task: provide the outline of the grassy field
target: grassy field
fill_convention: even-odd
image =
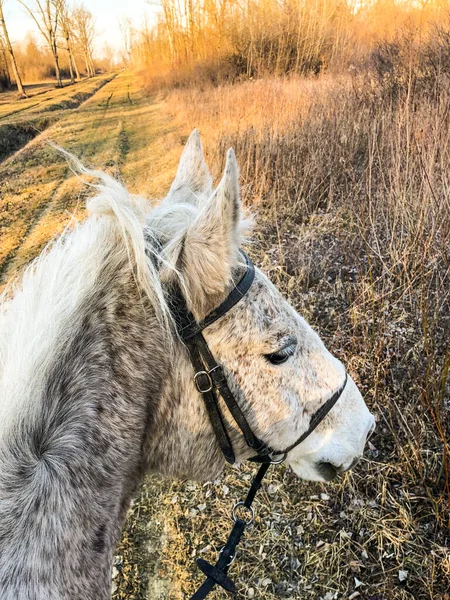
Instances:
[[[106,170],[125,180],[133,192],[158,195],[168,181],[168,172],[160,167],[163,159],[169,164],[172,141],[170,125],[160,115],[157,104],[143,99],[140,87],[131,76],[122,74],[105,84],[105,80],[89,84],[97,89],[77,108],[69,106],[59,109],[57,122],[13,155],[0,163],[0,272],[4,280],[40,251],[50,238],[61,231],[71,219],[83,216],[83,200],[88,190],[69,170],[65,159],[46,143],[50,140],[79,156],[84,162]],[[62,103],[70,92],[58,90],[59,94],[42,99],[43,111],[52,103]],[[15,113],[14,105],[3,105],[4,112]],[[144,121],[148,126],[140,127]]]
[[[119,176],[133,192],[157,199],[168,189],[186,135],[195,126],[200,128],[215,178],[220,173],[226,148],[233,144],[240,164],[243,200],[258,215],[251,254],[322,336],[329,348],[345,362],[378,420],[378,429],[361,464],[341,481],[329,485],[303,483],[282,467],[273,470],[256,503],[256,524],[246,533],[237,562],[230,570],[243,598],[276,599],[450,600],[448,423],[449,405],[449,333],[450,163],[448,95],[444,90],[438,98],[392,99],[388,90],[351,77],[254,81],[226,87],[174,91],[160,101],[144,91],[138,78],[124,72],[102,87],[77,108],[65,108],[54,126],[0,164],[0,258],[2,282],[14,274],[74,218],[83,218],[83,199],[90,191],[70,172],[64,159],[46,144],[45,136],[75,153],[87,163]],[[194,566],[195,556],[215,557],[229,531],[231,506],[244,495],[252,471],[249,467],[228,468],[221,479],[203,484],[147,479],[130,512],[114,562],[113,600],[176,600],[187,597],[203,579]]]
[[[78,107],[115,76],[108,74],[82,81],[74,85],[60,88],[36,86],[28,98],[17,100],[17,95],[12,92],[5,93],[0,102],[0,161],[21,148],[29,141],[37,136],[46,129],[60,120],[63,116],[67,115],[67,111]]]

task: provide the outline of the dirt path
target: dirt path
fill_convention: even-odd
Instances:
[[[80,157],[86,164],[108,171],[121,178],[131,191],[148,197],[162,195],[171,174],[171,151],[173,155],[173,171],[177,152],[173,152],[181,143],[181,139],[159,105],[149,100],[143,93],[138,79],[129,74],[123,73],[102,87],[89,99],[0,165],[0,277],[3,283],[38,253],[53,236],[60,233],[73,217],[82,219],[84,202],[88,190],[70,171],[64,158],[46,143],[51,140]]]
[[[0,103],[0,122],[9,121],[14,121],[17,116],[23,117],[26,114],[33,114],[49,110],[56,110],[66,102],[79,95],[89,93],[99,87],[104,83],[114,78],[114,74],[107,74],[88,79],[83,80],[73,85],[67,85],[62,88],[51,88],[26,98],[18,100],[7,95]]]
[[[115,78],[115,74],[104,74],[61,89],[54,89],[44,92],[36,97],[18,101],[0,102],[0,162],[21,149],[31,140],[78,108],[91,97],[103,86]]]

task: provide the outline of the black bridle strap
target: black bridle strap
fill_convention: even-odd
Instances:
[[[214,358],[202,333],[203,330],[224,315],[242,299],[252,284],[255,274],[254,265],[247,255],[241,250],[246,262],[246,272],[224,301],[201,321],[197,322],[188,308],[184,297],[179,289],[173,295],[172,306],[179,333],[187,348],[196,373],[194,378],[198,391],[202,394],[210,421],[221,449],[227,461],[232,464],[235,462],[235,456],[219,405],[216,390],[219,392],[232,416],[242,433],[248,446],[256,452],[256,456],[249,459],[254,462],[265,463],[275,463],[282,462],[290,451],[300,444],[313,432],[339,399],[347,383],[347,372],[342,385],[312,416],[307,430],[292,444],[283,450],[274,450],[254,434],[245,416],[236,401],[230,389],[222,367]],[[203,379],[204,386],[198,384]]]
[[[292,444],[282,451],[281,454],[287,454],[306,439],[317,427],[331,410],[339,399],[343,392],[348,380],[348,375],[345,371],[345,378],[343,383],[339,389],[315,412],[311,418],[309,427],[300,437],[297,441]]]
[[[196,345],[207,368],[210,377],[214,386],[219,392],[230,412],[232,416],[242,433],[248,446],[261,455],[267,455],[272,451],[267,445],[254,434],[248,422],[229,387],[222,366],[216,362],[202,334],[200,333],[191,339]]]
[[[271,451],[271,456],[287,456],[288,453],[303,442],[319,425],[334,406],[341,396],[347,383],[348,375],[346,371],[344,381],[340,388],[323,404],[320,407],[313,415],[310,420],[310,424],[307,430],[292,444],[283,450],[279,451]],[[256,456],[249,459],[253,462],[260,463],[268,462],[269,456]]]
[[[227,462],[234,464],[235,460],[235,456],[230,438],[227,431],[219,405],[214,386],[210,385],[210,380],[207,379],[208,374],[205,369],[201,354],[197,345],[191,341],[185,343],[188,351],[191,362],[195,370],[197,378],[199,373],[204,373],[206,378],[206,384],[204,388],[201,387],[202,381],[198,379],[195,380],[196,385],[203,398],[210,422],[222,452]]]
[[[245,295],[251,286],[253,282],[255,274],[255,268],[252,262],[249,258],[246,253],[241,250],[241,253],[246,262],[246,270],[243,276],[224,301],[218,307],[213,310],[201,321],[197,322],[190,312],[188,320],[178,331],[180,336],[185,342],[202,332],[205,328],[209,326],[224,315],[240,301]]]

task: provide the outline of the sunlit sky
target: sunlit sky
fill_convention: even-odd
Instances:
[[[131,18],[134,26],[138,27],[143,21],[146,14],[150,22],[154,21],[158,8],[157,0],[148,1],[144,0],[85,0],[84,2],[76,1],[71,4],[82,4],[93,13],[96,23],[96,29],[98,34],[96,42],[96,53],[101,55],[103,45],[107,43],[117,49],[121,46],[121,36],[119,26],[119,18],[126,16]],[[6,0],[4,6],[5,19],[12,43],[19,42],[25,38],[27,32],[37,33],[37,29],[32,19],[27,13],[25,9],[14,0]],[[36,34],[36,39],[43,42],[40,35]],[[34,0],[29,0],[29,6],[33,6]]]

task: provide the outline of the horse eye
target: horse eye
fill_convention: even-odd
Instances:
[[[277,352],[265,355],[265,357],[271,364],[276,365],[280,365],[286,362],[290,357],[294,355],[296,348],[296,343],[290,343],[290,344],[281,349]]]

